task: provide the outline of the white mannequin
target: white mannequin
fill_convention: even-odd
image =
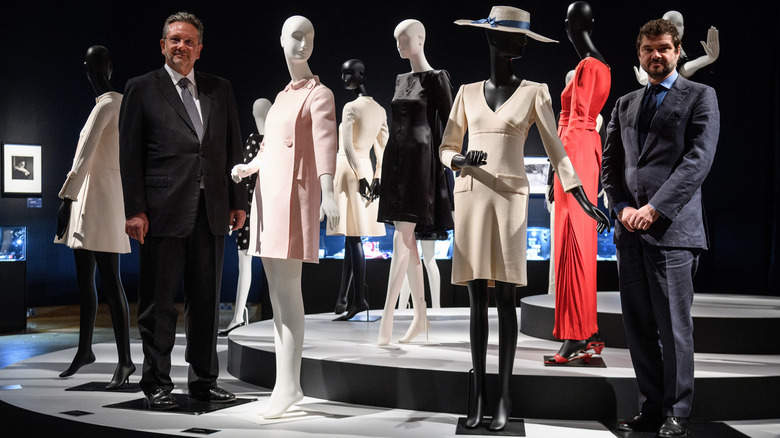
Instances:
[[[247,250],[237,249],[238,261],[238,278],[236,294],[236,300],[234,308],[234,314],[232,319],[225,330],[219,332],[220,336],[225,336],[235,328],[248,324],[248,312],[246,308],[246,304],[252,277],[252,262],[253,256],[248,254]],[[265,121],[268,111],[272,105],[269,99],[259,98],[254,102],[252,111],[256,124],[258,134],[263,136],[265,132]]]
[[[266,408],[259,414],[268,419],[281,417],[289,408],[303,398],[300,382],[301,361],[304,335],[304,311],[301,287],[302,260],[261,257],[268,281],[270,298],[274,311],[274,334],[276,358],[276,380],[272,394]],[[306,18],[301,16],[292,16],[287,19],[282,28],[280,39],[292,83],[315,77],[307,64],[313,50],[314,30],[312,23]],[[322,199],[320,207],[320,221],[326,216],[331,227],[335,227],[339,221],[339,211],[333,194],[333,174],[322,174],[319,179],[321,185]],[[235,166],[232,173],[238,177],[245,177],[259,170],[260,155],[249,164]]]
[[[441,308],[440,295],[441,281],[440,274],[435,257],[435,240],[418,240],[419,245],[422,250],[422,258],[423,264],[428,275],[429,285],[431,293],[431,308]],[[408,278],[405,277],[400,294],[398,304],[398,309],[403,309],[408,308],[408,304],[411,291]]]
[[[404,336],[397,342],[408,343],[419,334],[428,330],[431,326],[427,320],[422,269],[422,265],[414,233],[416,223],[401,221],[394,221],[395,230],[393,238],[393,256],[391,260],[386,300],[383,311],[377,343],[381,346],[390,343],[393,329],[393,313],[404,279],[408,277],[411,293],[414,298],[414,315],[412,323]],[[401,58],[409,60],[413,72],[423,72],[433,70],[426,58],[424,53],[425,29],[422,23],[417,20],[407,19],[398,24],[394,31],[398,51]]]
[[[705,51],[705,55],[695,59],[689,60],[678,66],[677,72],[687,80],[700,69],[715,62],[719,56],[719,31],[712,25],[708,31],[706,42],[700,41]],[[682,41],[684,30],[684,21],[683,16],[679,11],[671,10],[665,13],[662,18],[670,21],[674,24],[678,31],[680,40]],[[636,77],[639,83],[644,86],[648,81],[646,72],[642,69],[635,66],[634,69]],[[687,56],[681,45],[680,50],[680,59],[683,59]]]

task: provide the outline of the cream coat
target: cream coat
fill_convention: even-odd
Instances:
[[[388,127],[385,109],[368,96],[361,96],[345,105],[343,111],[340,132],[339,150],[334,179],[334,194],[341,214],[339,224],[333,229],[327,229],[327,235],[366,236],[382,236],[386,234],[384,223],[377,222],[378,200],[368,203],[359,193],[359,181],[362,177],[370,184],[374,178],[381,178],[382,157],[388,137]],[[376,168],[372,170],[370,153],[373,146],[376,158]]]
[[[72,167],[59,193],[59,197],[73,200],[68,227],[62,240],[55,238],[54,242],[66,244],[69,248],[114,253],[130,253],[129,239],[124,230],[125,222],[125,215],[119,166],[119,144],[118,121],[122,95],[116,92],[108,92],[97,97],[96,104],[81,132]]]
[[[487,164],[481,167],[468,167],[461,170],[454,187],[455,205],[454,250],[453,254],[452,283],[463,285],[468,281],[478,279],[497,280],[522,286],[527,285],[526,264],[527,239],[526,235],[529,186],[524,163],[524,145],[529,127],[536,123],[546,151],[566,191],[581,185],[562,144],[558,137],[548,89],[545,84],[523,81],[512,96],[494,112],[484,99],[484,81],[461,86],[455,99],[444,134],[440,152],[441,161],[453,170],[452,158],[462,151],[464,135],[468,129],[469,149],[487,151]]]
[[[317,263],[319,259],[319,211],[321,196],[320,175],[335,173],[337,147],[337,131],[333,93],[315,77],[292,83],[279,93],[267,115],[265,127],[265,136],[259,153],[255,160],[259,160],[259,172],[251,210],[252,210],[249,253],[256,256],[283,259],[294,259]]]

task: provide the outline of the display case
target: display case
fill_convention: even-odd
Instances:
[[[18,227],[0,226],[0,278],[4,284],[0,289],[0,299],[3,304],[0,308],[0,332],[13,332],[26,330],[27,311],[26,306],[26,280],[27,238],[26,227]]]

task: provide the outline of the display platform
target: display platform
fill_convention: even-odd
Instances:
[[[721,353],[725,354],[774,355],[780,354],[780,342],[770,340],[772,335],[780,334],[780,298],[765,296],[710,294],[701,293],[695,295],[691,312],[694,322],[694,348],[696,353]],[[556,340],[553,336],[555,297],[549,294],[526,297],[521,300],[520,332],[533,337],[551,340]],[[622,319],[619,292],[598,292],[598,322],[599,330],[606,347],[627,348]]]
[[[392,408],[465,414],[468,374],[471,364],[468,336],[469,316],[466,308],[443,308],[428,310],[431,327],[427,341],[423,333],[410,344],[392,344],[380,348],[375,343],[380,323],[335,323],[331,314],[307,315],[302,367],[302,385],[306,395],[342,402]],[[628,350],[613,347],[608,343],[601,356],[607,367],[545,367],[542,357],[556,353],[561,343],[529,336],[520,333],[512,382],[513,400],[512,417],[578,420],[592,420],[631,417],[637,409],[637,390]],[[780,406],[776,402],[776,395],[780,389],[780,355],[735,355],[696,353],[696,391],[692,416],[700,420],[780,418]],[[273,326],[270,320],[235,329],[229,337],[228,356],[228,372],[243,381],[265,387],[274,386],[274,364]],[[497,364],[497,317],[494,309],[489,310],[490,331],[488,357],[488,388],[495,387]],[[403,336],[412,319],[412,310],[396,311],[393,341]],[[744,301],[734,296],[735,310]]]

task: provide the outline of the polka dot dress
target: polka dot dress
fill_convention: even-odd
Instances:
[[[249,227],[252,201],[257,179],[257,174],[254,174],[249,177],[249,181],[247,186],[248,200],[246,220],[242,229],[238,230],[236,234],[236,242],[239,250],[248,250],[250,236]],[[244,164],[249,163],[257,154],[264,135],[254,133],[249,136],[246,142],[244,152]]]

